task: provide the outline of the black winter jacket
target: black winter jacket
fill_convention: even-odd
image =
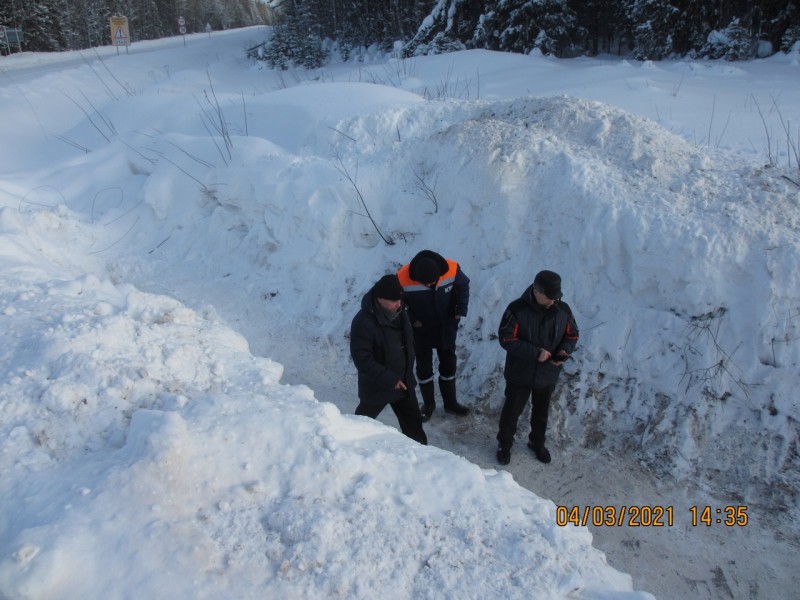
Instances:
[[[555,384],[563,368],[549,361],[539,362],[538,358],[543,348],[555,355],[563,350],[568,356],[575,350],[579,337],[579,331],[570,307],[564,301],[558,301],[547,310],[535,301],[531,284],[520,298],[511,303],[504,313],[498,330],[499,342],[506,351],[504,375],[508,383],[536,389]]]
[[[423,326],[414,328],[415,343],[436,348],[449,348],[455,346],[459,322],[456,316],[466,317],[468,312],[470,288],[470,281],[457,262],[443,257],[432,251],[420,251],[411,262],[403,266],[398,272],[398,277],[405,292],[405,300],[411,322],[420,321]],[[440,276],[434,289],[430,289],[420,283],[416,278],[416,265],[422,258],[431,258],[439,267]]]
[[[361,308],[352,321],[350,336],[350,354],[358,372],[358,398],[368,404],[383,405],[397,401],[410,392],[395,389],[397,382],[401,379],[412,392],[416,384],[413,368],[415,358],[412,329],[404,306],[397,320],[390,321],[377,303],[372,289],[362,298]]]

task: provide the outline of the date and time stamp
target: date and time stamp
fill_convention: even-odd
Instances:
[[[637,505],[632,506],[598,505],[568,506],[558,505],[556,509],[556,525],[561,526],[571,525],[601,527],[671,527],[677,524],[685,524],[694,527],[746,527],[749,522],[748,509],[747,505],[729,505],[717,507],[706,505],[690,506],[686,512],[682,510],[678,511],[671,505]]]

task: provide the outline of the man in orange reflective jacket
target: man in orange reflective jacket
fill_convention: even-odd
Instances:
[[[457,367],[456,340],[460,319],[467,315],[469,300],[469,279],[463,272],[457,262],[446,258],[430,250],[423,250],[397,272],[398,277],[404,290],[405,301],[413,328],[416,357],[416,371],[423,402],[421,410],[424,421],[430,420],[435,408],[433,358],[433,349],[438,353],[439,387],[445,412],[461,416],[469,414],[469,409],[457,401],[455,377]]]

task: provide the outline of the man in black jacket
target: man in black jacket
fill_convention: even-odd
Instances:
[[[561,300],[561,278],[556,272],[544,270],[537,274],[532,285],[528,287],[521,297],[510,304],[504,313],[498,330],[499,342],[506,352],[504,375],[506,380],[505,399],[499,422],[497,459],[500,464],[508,465],[518,420],[531,396],[532,402],[528,446],[542,463],[550,463],[551,457],[544,443],[549,411],[550,399],[564,363],[578,344],[579,331],[570,307]]]
[[[416,385],[413,369],[415,358],[411,325],[403,304],[403,290],[396,275],[385,275],[362,297],[361,308],[351,323],[350,353],[358,373],[358,389],[359,403],[354,414],[376,418],[388,404],[393,408],[402,433],[424,445],[428,443],[422,425],[422,419],[414,389]]]
[[[469,300],[469,280],[457,262],[430,250],[422,250],[407,264],[398,271],[398,277],[404,289],[409,316],[413,326],[416,357],[416,371],[423,400],[422,414],[424,422],[430,419],[435,409],[433,355],[434,348],[438,356],[439,386],[445,412],[461,416],[468,415],[469,409],[458,402],[456,391],[456,371],[457,367],[456,340],[460,319],[467,316]]]

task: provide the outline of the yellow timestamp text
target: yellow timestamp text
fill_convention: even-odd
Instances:
[[[748,524],[749,518],[747,512],[748,508],[746,505],[728,506],[717,508],[709,506],[691,506],[689,510],[691,517],[691,522],[692,526],[697,526],[704,525],[708,527],[715,525],[720,525],[728,527],[743,527]]]
[[[569,524],[585,526],[590,525],[597,527],[606,526],[651,527],[672,527],[674,507],[657,505],[629,506],[600,505],[596,506],[586,505],[588,506],[556,506],[556,524],[561,527]]]
[[[556,507],[556,525],[561,526],[571,525],[600,527],[604,526],[629,527],[672,527],[675,523],[675,508],[670,505],[627,505],[565,506],[561,505]],[[728,527],[743,527],[748,525],[749,519],[747,505],[717,507],[708,506],[693,506],[689,507],[690,523],[692,527],[718,525]]]

